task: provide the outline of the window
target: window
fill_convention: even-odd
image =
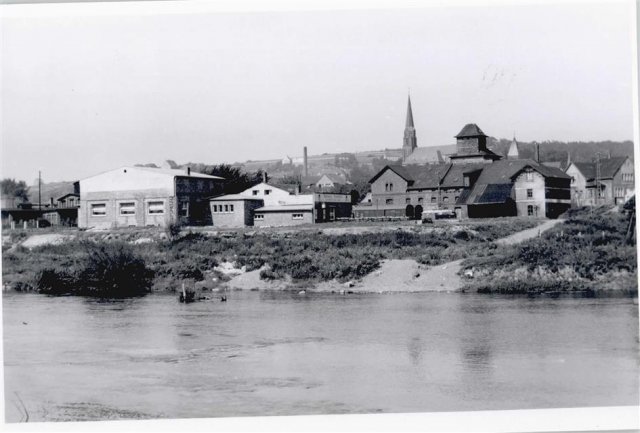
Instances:
[[[252,190],[252,194],[253,196],[257,196],[258,194],[258,190]]]
[[[457,202],[459,198],[459,196],[455,196],[454,198],[455,199],[453,200]]]
[[[300,220],[303,219],[303,214],[301,213],[296,213],[292,214],[292,219],[296,220]]]
[[[254,220],[264,220],[264,215],[262,214],[258,214],[254,215]]]
[[[418,199],[418,203],[423,203],[423,199],[424,201],[423,197],[419,197]]]
[[[390,205],[394,204],[393,203],[393,199],[389,198],[385,200],[385,204]]]
[[[533,198],[533,189],[527,189],[527,198]]]
[[[97,203],[95,204],[91,204],[91,212],[92,216],[105,216],[106,214],[106,203]]]
[[[443,202],[446,203],[449,201],[449,197],[448,196],[444,196],[442,199]]]
[[[389,183],[389,190],[390,192],[393,191],[393,183]]]
[[[528,216],[533,216],[534,214],[534,206],[532,205],[528,205],[527,208],[527,212]]]
[[[135,215],[136,211],[135,204],[135,202],[122,202],[124,203],[119,203],[119,211],[120,215]]]
[[[179,207],[179,216],[188,217],[189,215],[189,202],[187,201],[181,201]]]
[[[225,203],[224,208],[224,212],[229,212],[229,205],[226,205]]]
[[[411,198],[406,198],[405,202],[407,203],[405,204],[410,204],[411,202]]]
[[[269,195],[270,194],[272,190],[268,189],[266,189],[265,191],[264,189],[264,194],[267,195]]]
[[[230,205],[229,206],[230,212],[234,212],[234,205],[232,204]]]
[[[435,196],[431,196],[431,203],[436,203],[436,199],[437,200]]]
[[[151,201],[147,203],[148,209],[148,213],[151,214],[164,214],[164,201]]]
[[[217,205],[213,205],[213,212],[216,213],[218,212],[218,207]]]

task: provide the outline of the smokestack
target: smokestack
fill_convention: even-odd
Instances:
[[[308,161],[307,148],[305,145],[304,150],[303,158],[304,170],[304,176],[307,177],[308,177]]]
[[[540,163],[540,154],[539,143],[536,143],[536,162]]]

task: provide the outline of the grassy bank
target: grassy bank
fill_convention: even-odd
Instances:
[[[333,280],[344,281],[360,278],[377,269],[383,259],[415,259],[424,264],[432,265],[473,256],[478,257],[490,253],[495,247],[492,240],[534,226],[539,222],[523,219],[495,219],[454,224],[448,223],[395,227],[389,224],[381,226],[387,230],[352,234],[324,234],[321,226],[283,231],[228,231],[212,234],[203,232],[169,233],[144,233],[142,238],[130,229],[109,233],[81,233],[74,239],[59,245],[43,245],[29,250],[19,247],[6,249],[3,254],[3,281],[18,290],[33,290],[45,293],[103,295],[112,292],[118,295],[145,292],[148,287],[157,290],[176,290],[184,281],[187,285],[214,288],[230,277],[217,266],[225,262],[247,271],[262,269],[261,278],[269,280],[291,279],[295,282],[310,283]],[[96,256],[106,257],[99,265],[92,262],[97,250],[102,252]],[[354,227],[347,224],[331,228]]]
[[[539,237],[512,246],[504,245],[495,246],[490,255],[467,258],[462,264],[462,274],[472,272],[473,278],[467,280],[466,289],[483,293],[532,294],[538,293],[583,291],[587,293],[610,292],[637,294],[637,266],[635,241],[630,245],[626,238],[629,221],[629,213],[612,212],[610,208],[581,208],[568,212],[565,223],[559,224]]]

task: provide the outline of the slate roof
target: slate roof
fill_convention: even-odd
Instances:
[[[483,186],[482,190],[475,194],[473,198],[473,203],[466,202],[468,204],[494,204],[505,203],[511,196],[512,188],[512,184],[488,184]]]
[[[455,144],[445,145],[422,147],[416,147],[410,155],[405,159],[404,164],[414,164],[437,163],[445,163],[448,155],[455,154],[457,148]]]
[[[528,167],[538,172],[545,177],[569,179],[570,177],[561,170],[553,167],[549,167],[529,159],[520,159],[516,160],[503,160],[494,162],[490,164],[486,164],[472,189],[466,194],[462,194],[456,204],[489,204],[504,203],[510,198],[513,184],[513,179],[521,172]]]
[[[617,172],[627,159],[627,157],[611,157],[613,158],[601,159],[600,162],[600,179],[609,179],[614,177]],[[573,162],[573,164],[583,175],[586,179],[588,181],[595,179],[596,175],[596,162]]]
[[[462,130],[454,137],[459,138],[474,137],[481,136],[485,136],[486,138],[486,134],[475,124],[471,123],[466,125],[462,128]]]
[[[478,184],[487,184],[510,183],[515,176],[525,168],[529,167],[546,177],[552,177],[568,179],[571,177],[561,170],[553,167],[549,167],[538,163],[530,159],[518,159],[516,160],[500,160],[486,165],[477,181]]]
[[[479,149],[477,153],[471,153],[469,154],[465,153],[450,155],[450,159],[463,158],[468,158],[476,156],[490,156],[492,160],[497,160],[502,158],[502,156],[497,154],[492,151],[488,149],[485,150],[480,150]]]
[[[464,185],[464,173],[471,172],[482,169],[490,165],[483,163],[458,164],[446,163],[444,164],[416,165],[402,166],[390,166],[384,167],[393,171],[408,182],[408,190],[430,189],[437,188],[439,183],[441,188],[462,188]],[[374,178],[369,181],[372,183],[386,170],[382,169]]]

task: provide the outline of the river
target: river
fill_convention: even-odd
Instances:
[[[77,297],[51,297],[35,294],[5,293],[3,299],[5,402],[7,421],[45,421],[209,417],[231,416],[526,409],[560,407],[639,405],[638,307],[630,298],[530,298],[448,293],[338,295],[279,292],[232,291],[225,303],[215,299],[187,305],[178,303],[175,296],[153,294],[142,298],[109,302]]]

